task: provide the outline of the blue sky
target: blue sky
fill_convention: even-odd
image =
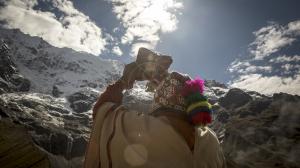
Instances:
[[[229,65],[233,61],[239,56],[245,57],[248,53],[247,52],[248,45],[255,40],[255,36],[251,33],[261,28],[268,25],[268,22],[273,21],[282,24],[286,24],[295,20],[300,19],[300,1],[264,0],[194,0],[190,1],[186,1],[183,15],[179,17],[179,25],[177,30],[173,34],[162,35],[163,42],[158,45],[156,49],[172,53],[175,59],[174,66],[182,71],[189,72],[194,75],[199,74],[207,78],[211,78],[226,82],[230,79],[230,75],[226,70]]]
[[[51,44],[58,47],[68,47],[78,51],[84,51],[104,58],[120,60],[127,63],[133,60],[138,48],[142,46],[150,48],[163,53],[170,54],[173,58],[174,62],[171,68],[178,71],[189,74],[193,77],[199,75],[208,79],[214,79],[238,87],[270,94],[279,91],[296,94],[300,94],[300,42],[300,14],[299,10],[300,0],[83,0],[55,0],[51,1],[45,0],[9,0],[2,3],[0,10],[0,18],[1,24],[8,28],[17,28],[25,33],[35,36],[40,36]]]

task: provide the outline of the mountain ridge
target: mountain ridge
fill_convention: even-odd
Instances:
[[[37,92],[50,94],[52,91],[54,85],[66,95],[70,94],[75,90],[81,87],[85,87],[86,86],[94,88],[98,90],[103,89],[104,86],[98,83],[108,83],[118,78],[122,71],[123,64],[117,61],[111,60],[105,60],[93,55],[87,53],[74,51],[68,48],[60,48],[54,47],[38,37],[32,37],[23,33],[16,29],[11,30],[0,28],[0,36],[9,46],[12,60],[18,67],[21,74],[32,82],[31,91]]]

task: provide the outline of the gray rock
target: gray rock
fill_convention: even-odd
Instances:
[[[89,89],[84,89],[82,90],[77,92],[73,94],[68,96],[67,98],[70,103],[70,107],[76,112],[79,113],[86,112],[92,108],[92,104],[97,100],[98,94],[98,93],[93,91]]]
[[[34,142],[50,154],[63,156],[67,160],[71,160],[76,157],[82,157],[84,154],[87,141],[85,137],[88,137],[90,130],[91,122],[89,117],[85,115],[78,116],[72,115],[69,110],[53,97],[41,94],[3,94],[0,98],[0,113],[1,117],[9,118],[14,121],[14,123],[22,125],[27,128]]]
[[[11,89],[9,85],[6,81],[2,80],[1,79],[3,78],[0,78],[0,94],[11,92]]]
[[[0,137],[1,141],[0,150],[0,163],[1,167],[23,167],[50,168],[50,162],[46,154],[35,145],[27,131],[22,125],[15,124],[8,119],[0,119]]]
[[[249,168],[264,167],[284,167],[282,168],[298,167],[300,164],[299,160],[297,159],[300,154],[300,146],[299,141],[300,129],[300,115],[299,111],[300,107],[300,97],[282,93],[280,94],[276,94],[272,97],[264,97],[260,99],[250,100],[244,105],[234,109],[229,114],[229,116],[223,111],[218,112],[217,120],[212,124],[212,128],[218,126],[222,123],[225,131],[222,145],[228,162],[228,167],[245,167]],[[222,132],[216,132],[219,134]]]
[[[55,85],[54,84],[52,91],[52,95],[55,97],[60,97],[61,94],[63,94],[63,92],[59,90],[59,88]]]
[[[13,74],[11,77],[10,81],[15,85],[16,89],[16,91],[25,92],[29,91],[30,89],[31,82],[27,79],[22,76],[23,75],[17,74]]]
[[[16,65],[11,59],[10,53],[8,52],[0,52],[0,87],[3,93],[4,92],[14,92],[12,91],[21,92],[26,92],[30,90],[30,88],[31,82],[20,74]]]
[[[73,102],[70,107],[76,112],[78,113],[82,113],[87,111],[91,109],[92,108],[92,104],[93,102],[86,101],[82,100],[78,100],[78,101]]]
[[[219,104],[224,107],[228,109],[236,108],[244,105],[252,100],[252,97],[245,92],[240,89],[236,88],[232,88],[234,89],[230,89],[227,94],[219,99]]]
[[[73,146],[75,147],[71,148],[71,156],[72,158],[76,157],[83,156],[83,152],[84,154],[87,146],[87,141],[84,137],[80,136],[82,137],[77,137],[73,139],[72,146]]]

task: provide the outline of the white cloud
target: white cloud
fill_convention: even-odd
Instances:
[[[37,0],[11,0],[6,2],[5,1],[5,6],[1,8],[0,13],[0,20],[6,23],[4,26],[8,28],[16,28],[27,34],[41,37],[52,45],[58,47],[66,47],[71,48],[77,51],[84,51],[95,55],[99,55],[104,49],[105,51],[106,40],[104,39],[100,28],[85,15],[81,12],[74,8],[73,3],[69,0],[56,0],[50,1],[54,7],[64,14],[58,19],[53,13],[45,11],[35,10],[34,6],[38,4]]]
[[[290,45],[296,40],[296,36],[300,36],[300,19],[299,21],[295,21],[290,23],[286,26],[282,26],[276,23],[273,23],[254,32],[254,34],[256,37],[255,41],[249,45],[251,46],[250,51],[254,56],[255,59],[260,60],[278,51],[284,47]]]
[[[293,94],[297,94],[300,95],[300,75],[298,75],[294,78],[290,77],[286,77],[270,76],[272,77],[263,76],[260,74],[250,74],[248,75],[244,75],[242,76],[238,79],[232,82],[232,87],[236,87],[245,89],[249,90],[253,90],[264,94],[270,94],[282,92]]]
[[[294,41],[298,40],[300,33],[300,21],[295,21],[283,26],[274,23],[268,26],[262,28],[253,33],[256,37],[255,41],[249,45],[250,56],[244,59],[237,59],[231,63],[228,69],[236,78],[230,82],[231,86],[259,92],[265,94],[269,94],[283,92],[300,95],[300,67],[299,63],[300,59],[299,53],[295,55],[280,54],[276,57],[277,52],[283,48],[293,44]]]
[[[230,72],[235,72],[246,67],[250,66],[250,63],[248,61],[244,61],[237,60],[233,61],[230,65],[228,69],[229,71]]]
[[[249,66],[242,72],[246,74],[260,72],[258,71],[265,72],[271,72],[272,68],[271,66],[258,66],[253,65]]]
[[[299,73],[300,65],[286,64],[282,64],[284,65],[281,65],[282,70],[284,73],[285,74],[290,74],[292,70],[295,70],[296,69]]]
[[[300,21],[299,20],[297,21],[291,22],[288,24],[288,28],[286,29],[290,32],[287,32],[295,35],[300,35]]]
[[[112,53],[117,54],[115,55],[121,56],[123,53],[121,49],[119,48],[121,47],[115,46],[112,48]]]
[[[160,33],[172,32],[172,31],[176,30],[178,21],[176,17],[177,10],[183,8],[183,4],[174,0],[109,0],[113,5],[113,10],[116,15],[118,19],[120,19],[125,29],[125,32],[121,40],[122,44],[133,44],[132,48],[131,55],[135,56],[138,48],[136,47],[145,44],[147,48],[153,49],[157,44],[160,39]]]
[[[267,65],[265,66],[260,66],[251,64],[251,60],[246,60],[242,61],[236,60],[235,61],[231,63],[230,68],[229,66],[228,71],[232,73],[245,74],[261,72],[270,73],[272,71],[272,67]]]
[[[299,62],[300,60],[300,56],[298,55],[291,56],[283,55],[281,56],[279,56],[275,58],[269,60],[269,62],[276,63],[291,62]]]

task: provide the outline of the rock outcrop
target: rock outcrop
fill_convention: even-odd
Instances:
[[[98,95],[99,93],[94,90],[93,90],[90,88],[85,88],[87,89],[83,89],[68,96],[67,97],[68,101],[70,102],[70,106],[75,112],[80,113],[86,112],[90,110],[92,107],[93,103],[95,103],[99,95]]]
[[[298,167],[300,163],[298,159],[300,155],[300,145],[299,141],[300,129],[300,111],[300,97],[282,93],[273,95],[272,97],[264,97],[253,99],[250,98],[248,93],[235,89],[234,92],[230,90],[225,97],[220,99],[222,105],[217,112],[218,113],[215,121],[211,126],[217,130],[222,142],[224,152],[225,152],[229,167],[243,167],[247,168],[268,167],[276,167],[287,168]],[[240,98],[240,101],[233,98]]]
[[[12,61],[9,50],[6,43],[2,42],[2,44],[0,44],[0,95],[1,93],[14,92],[25,92],[30,90],[30,81],[20,74],[18,69],[15,63]]]
[[[1,117],[5,117],[10,119],[15,123],[22,125],[27,129],[32,138],[35,143],[49,153],[55,155],[64,157],[66,160],[70,160],[74,158],[82,157],[84,155],[90,130],[90,114],[82,114],[72,113],[72,110],[67,108],[67,101],[64,99],[56,99],[48,95],[41,94],[21,93],[12,93],[8,94],[3,94],[0,99],[0,105]]]
[[[50,163],[47,154],[42,151],[35,145],[27,131],[23,126],[12,123],[9,119],[3,117],[0,121],[0,162],[1,168],[5,168],[20,167],[20,166],[28,168],[50,168]]]
[[[232,89],[230,89],[226,95],[224,96],[226,97],[221,97],[219,100],[219,104],[224,107],[228,109],[233,109],[241,106],[246,104],[247,103],[252,100],[252,97],[245,92],[240,89],[236,88]]]

